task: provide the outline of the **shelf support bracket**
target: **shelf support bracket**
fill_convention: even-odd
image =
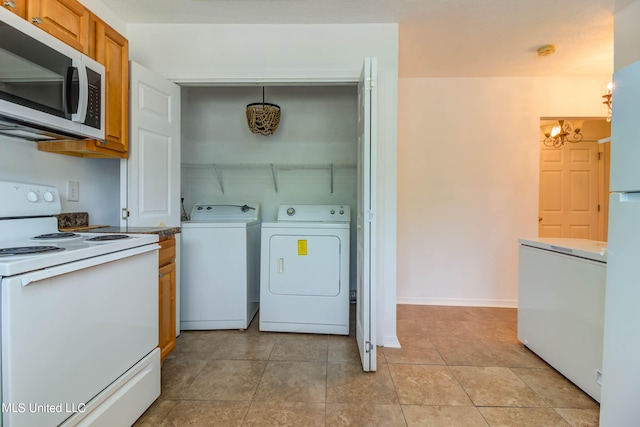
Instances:
[[[330,164],[330,186],[331,194],[335,193],[334,192],[334,163]]]
[[[213,167],[219,183],[221,190],[223,194],[225,193],[224,188],[223,180],[222,171],[218,165],[214,164]]]
[[[270,164],[270,168],[271,168],[273,182],[274,184],[275,192],[278,193],[278,189],[277,180],[276,170],[274,164]]]

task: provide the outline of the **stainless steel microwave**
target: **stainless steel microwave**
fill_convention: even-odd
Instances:
[[[42,141],[62,139],[104,139],[105,71],[102,65],[0,6],[0,134],[35,141]]]

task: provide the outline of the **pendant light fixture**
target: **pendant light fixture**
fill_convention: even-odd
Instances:
[[[279,106],[271,103],[266,103],[264,93],[265,90],[263,85],[262,90],[263,99],[262,102],[252,103],[247,105],[246,110],[247,124],[252,133],[259,134],[266,136],[271,135],[275,132],[279,124],[281,114],[281,110]]]

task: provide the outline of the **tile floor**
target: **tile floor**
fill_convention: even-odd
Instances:
[[[310,426],[518,426],[569,426],[598,426],[599,405],[518,342],[516,330],[517,315],[513,309],[398,305],[398,335],[402,349],[378,348],[376,373],[362,373],[354,337],[259,332],[256,318],[247,331],[185,331],[179,336],[175,351],[162,363],[162,394],[136,423],[135,427],[150,426]]]

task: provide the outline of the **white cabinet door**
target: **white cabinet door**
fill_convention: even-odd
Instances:
[[[358,122],[359,129],[358,138],[358,185],[357,234],[357,292],[356,315],[356,336],[361,358],[362,366],[364,371],[376,371],[376,306],[375,302],[376,294],[375,256],[376,252],[375,200],[376,188],[376,167],[375,163],[377,122],[376,117],[376,106],[377,98],[376,93],[377,65],[376,58],[365,58],[358,88],[359,107]]]
[[[121,177],[123,189],[123,209],[128,210],[128,218],[123,214],[123,225],[134,226],[180,226],[180,87],[134,62],[130,62],[130,145],[129,158],[123,161]]]
[[[616,72],[613,81],[612,112],[611,147],[610,182],[610,191],[617,192],[625,192],[640,191],[640,168],[637,163],[640,158],[640,60]]]

